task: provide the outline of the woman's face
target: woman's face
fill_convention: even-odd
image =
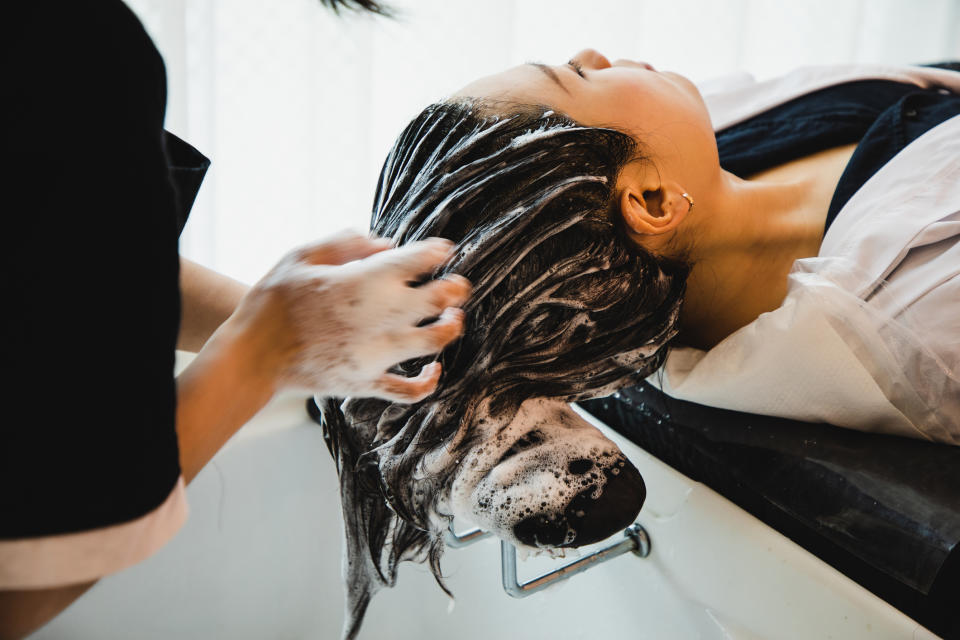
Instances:
[[[639,142],[642,154],[654,161],[658,171],[666,170],[685,184],[692,194],[706,177],[696,175],[719,165],[715,137],[707,110],[699,91],[687,78],[674,73],[657,71],[647,64],[623,60],[611,62],[596,50],[588,49],[576,54],[568,63],[559,65],[525,64],[479,80],[462,89],[457,96],[550,106],[585,126],[608,127],[626,132]]]

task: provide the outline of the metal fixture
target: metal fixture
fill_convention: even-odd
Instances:
[[[452,548],[459,548],[468,546],[480,540],[490,536],[490,532],[484,531],[478,528],[471,529],[461,534],[456,533],[451,522],[445,536],[445,541],[446,545]]]
[[[511,597],[522,598],[540,591],[553,584],[571,577],[592,567],[628,552],[642,558],[647,557],[650,551],[650,543],[648,535],[641,525],[636,523],[624,530],[624,539],[601,549],[587,556],[580,558],[557,569],[520,584],[517,578],[516,548],[511,544],[501,540],[501,559],[503,588]]]
[[[648,534],[639,523],[635,523],[624,531],[624,539],[605,547],[565,565],[555,570],[522,583],[517,579],[517,569],[516,546],[501,540],[501,563],[503,588],[508,595],[517,598],[523,598],[540,591],[553,584],[583,572],[592,567],[629,552],[641,558],[645,558],[650,554],[651,546]],[[488,537],[491,534],[480,529],[472,529],[460,534],[456,533],[451,524],[445,536],[447,545],[456,548],[468,546],[481,539]]]

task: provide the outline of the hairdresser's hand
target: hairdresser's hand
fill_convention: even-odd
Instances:
[[[462,276],[450,275],[415,288],[409,285],[421,275],[428,274],[448,259],[453,245],[446,240],[431,239],[391,250],[387,241],[350,234],[304,247],[287,254],[247,295],[227,323],[244,334],[247,353],[258,361],[258,370],[278,388],[295,387],[326,395],[349,396],[375,396],[399,402],[416,402],[434,391],[441,371],[439,363],[429,364],[416,377],[409,378],[386,372],[392,365],[410,358],[436,353],[463,333],[464,315],[460,307],[470,294],[470,283]],[[423,319],[439,317],[423,327],[417,326]]]

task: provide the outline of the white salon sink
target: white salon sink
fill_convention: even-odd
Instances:
[[[652,552],[645,560],[628,553],[544,592],[518,601],[506,595],[500,585],[499,543],[490,539],[445,553],[443,567],[457,599],[453,610],[425,567],[406,565],[401,569],[398,588],[379,593],[369,608],[361,639],[418,640],[426,638],[556,640],[614,637],[658,640],[779,638],[856,640],[936,638],[927,630],[714,492],[674,471],[616,434],[608,431],[645,477],[649,497],[639,520],[651,536]],[[188,488],[192,513],[186,526],[169,545],[141,565],[103,580],[55,621],[31,637],[35,640],[195,640],[336,639],[341,628],[343,600],[340,581],[341,531],[336,475],[319,427],[306,417],[303,397],[289,396],[275,400],[238,434]],[[521,580],[559,565],[538,557],[518,564]]]

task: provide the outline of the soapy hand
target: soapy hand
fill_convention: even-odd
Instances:
[[[388,241],[356,235],[343,236],[306,246],[289,253],[248,293],[229,322],[243,331],[261,368],[278,388],[297,388],[332,396],[375,396],[398,402],[412,403],[423,399],[434,390],[442,370],[438,361],[423,367],[419,374],[410,378],[387,371],[394,363],[435,353],[462,334],[465,320],[461,306],[471,292],[468,280],[453,274],[413,287],[448,259],[454,245],[448,241],[435,238],[391,249]],[[427,319],[434,319],[423,326],[417,326]]]

